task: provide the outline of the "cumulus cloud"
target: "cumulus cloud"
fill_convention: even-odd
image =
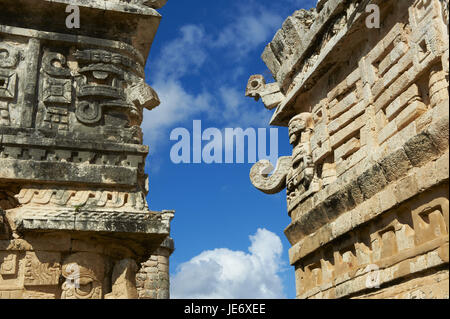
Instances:
[[[284,288],[279,274],[283,269],[283,263],[281,256],[283,249],[280,238],[275,234],[265,229],[258,229],[255,235],[250,236],[251,245],[247,252],[239,251],[234,251],[224,248],[205,251],[179,266],[176,273],[171,279],[171,297],[177,299],[243,299],[285,298]]]

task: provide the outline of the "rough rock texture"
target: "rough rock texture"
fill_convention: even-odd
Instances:
[[[246,95],[257,98],[277,93],[277,99],[263,101],[269,109],[276,108],[270,124],[288,126],[293,152],[291,158],[281,157],[278,169],[269,177],[266,162],[257,163],[251,173],[251,179],[255,186],[266,193],[275,193],[287,186],[288,213],[292,220],[284,232],[291,243],[290,262],[295,268],[298,298],[449,298],[449,255],[449,79],[448,0],[368,1],[320,0],[316,9],[297,12],[285,22],[263,53],[263,59],[277,82],[268,84],[259,76],[250,77]],[[381,28],[368,28],[365,22],[368,15],[364,6],[374,3],[380,7]],[[280,165],[290,161],[290,166]]]
[[[173,211],[156,212],[149,210],[147,202],[148,180],[144,168],[148,147],[143,145],[141,125],[144,108],[151,109],[160,104],[156,91],[146,84],[144,76],[145,63],[161,17],[155,9],[162,8],[166,0],[2,0],[0,4],[0,298],[66,298],[70,299],[137,298],[136,275],[139,271],[138,265],[159,252],[164,241],[170,234],[170,222],[174,215]],[[66,28],[67,4],[80,6],[80,29]],[[155,297],[169,297],[161,293]]]

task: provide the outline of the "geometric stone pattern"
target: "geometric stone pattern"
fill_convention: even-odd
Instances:
[[[299,10],[286,20],[261,56],[277,82],[268,84],[259,76],[251,76],[246,94],[256,99],[278,92],[275,99],[262,99],[266,107],[275,111],[270,124],[288,126],[292,147],[291,168],[280,164],[271,177],[266,174],[267,163],[261,161],[252,168],[251,177],[253,185],[268,194],[279,192],[286,185],[288,212],[292,220],[284,232],[291,243],[290,262],[296,268],[297,298],[435,298],[448,297],[448,286],[433,283],[433,277],[448,282],[448,213],[449,81],[448,0],[417,0],[394,2],[371,1],[367,3],[352,1],[343,5],[340,1],[318,1],[318,7],[309,11]],[[381,29],[367,29],[365,8],[366,4],[378,4],[381,16]],[[310,125],[292,124],[300,117],[313,119]],[[376,274],[378,286],[368,285]]]

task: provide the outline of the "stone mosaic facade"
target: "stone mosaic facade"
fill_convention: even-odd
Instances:
[[[295,269],[297,298],[449,298],[449,35],[448,0],[361,1],[319,0],[316,9],[298,11],[288,18],[265,49],[262,57],[276,81],[267,84],[263,76],[257,75],[250,77],[246,95],[262,101],[268,109],[275,110],[270,124],[289,127],[289,136],[293,149],[292,155],[280,158],[273,174],[268,175],[271,165],[268,161],[257,162],[250,172],[252,183],[263,192],[271,194],[287,189],[287,208],[292,221],[284,231],[292,246],[289,252],[290,262]],[[380,28],[369,28],[367,22],[373,11],[365,9],[370,5],[380,10]]]
[[[143,273],[139,266],[160,253],[164,256],[164,265],[168,265],[168,258],[173,249],[173,242],[166,248],[174,211],[156,212],[149,210],[146,198],[148,191],[148,177],[144,171],[148,147],[143,145],[142,122],[144,108],[151,109],[160,104],[157,93],[145,83],[144,68],[161,16],[156,10],[165,4],[165,0],[106,0],[2,0],[0,4],[0,298],[58,298],[69,299],[134,298],[143,297],[168,298],[168,267],[153,266],[165,278],[164,286],[157,283],[157,294],[151,294],[154,288],[137,287],[136,275]],[[67,4],[78,5],[82,22],[79,29],[66,27]]]

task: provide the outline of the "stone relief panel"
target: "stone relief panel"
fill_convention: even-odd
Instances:
[[[69,131],[69,108],[72,103],[72,82],[70,69],[67,66],[67,59],[62,53],[53,52],[46,48],[44,48],[41,71],[41,82],[42,90],[40,94],[38,114],[37,117],[38,127],[47,129]]]
[[[265,193],[272,194],[276,193],[287,187],[287,198],[289,205],[294,198],[299,198],[307,196],[319,190],[319,185],[315,179],[314,181],[315,173],[310,141],[314,126],[314,122],[311,113],[302,113],[290,119],[289,130],[290,142],[293,147],[293,151],[292,156],[286,157],[281,157],[278,161],[276,169],[270,177],[268,176],[273,168],[270,162],[266,160],[262,160],[253,166],[250,173],[250,178],[254,186]]]
[[[144,80],[144,67],[136,59],[109,49],[77,49],[77,44],[54,46],[51,41],[35,39],[30,39],[28,44],[11,44],[7,41],[0,42],[0,125],[5,126],[33,127],[60,132],[69,131],[78,133],[80,138],[87,138],[97,133],[111,136],[111,140],[133,139],[133,143],[142,143],[142,132],[140,128],[144,108],[151,109],[159,105],[160,101],[155,91]],[[18,69],[21,60],[25,60],[24,69]],[[34,82],[38,89],[32,90],[29,82]],[[21,93],[21,85],[28,85],[28,89]],[[24,83],[18,83],[22,75]],[[11,115],[11,108],[15,110]]]
[[[120,54],[104,50],[77,50],[73,55],[78,64],[77,89],[77,95],[76,114],[78,121],[87,124],[94,124],[99,122],[103,118],[103,114],[105,109],[117,110],[127,115],[129,119],[121,126],[137,126],[141,124],[143,108],[153,108],[159,104],[159,100],[156,94],[149,86],[145,84],[142,78],[143,74],[143,68],[138,63],[127,57]],[[111,118],[104,118],[106,125],[115,125]]]
[[[442,59],[445,55],[445,47],[448,47],[448,41],[445,37],[446,32],[443,24],[439,1],[417,1],[409,8],[409,24],[404,27],[398,24],[375,46],[365,59],[365,80],[369,83],[371,96],[374,104],[377,130],[378,134],[377,141],[379,145],[385,145],[399,143],[407,136],[412,136],[424,129],[431,123],[430,110],[448,97],[448,72],[446,76]]]
[[[7,252],[0,252],[0,276],[16,275],[18,271],[18,259],[16,254],[15,253]]]
[[[10,102],[15,100],[17,97],[17,88],[18,82],[16,68],[20,62],[21,56],[19,49],[5,42],[0,42],[0,126],[11,126],[11,117],[9,108],[10,106]]]
[[[341,81],[337,82],[333,89],[327,94],[326,102],[322,104],[322,109],[318,109],[314,108],[315,117],[319,119],[320,123],[318,123],[311,139],[311,144],[314,164],[318,167],[319,177],[322,178],[322,186],[330,185],[336,178],[340,176],[363,160],[367,155],[367,148],[370,137],[370,118],[367,112],[368,104],[364,99],[363,88],[359,68],[356,68],[346,76]]]
[[[65,281],[62,285],[62,290],[61,299],[102,299],[104,292],[105,266],[105,261],[103,257],[94,253],[81,252],[79,253],[75,253],[65,258],[62,267],[62,275],[65,279]]]
[[[22,296],[23,288],[23,279],[21,278],[23,275],[23,266],[21,270],[20,262],[21,253],[12,251],[0,251],[0,299],[19,298]]]
[[[397,208],[373,220],[367,225],[359,227],[347,235],[345,240],[336,240],[322,247],[310,257],[303,258],[296,266],[297,294],[303,298],[309,298],[322,292],[328,291],[331,283],[337,288],[327,297],[336,298],[367,289],[366,284],[374,265],[380,270],[378,279],[381,284],[432,267],[436,267],[448,262],[449,201],[444,187],[432,193],[420,195]],[[352,283],[354,291],[345,291],[345,282],[350,278],[361,283]],[[339,296],[339,284],[344,285],[341,292]]]
[[[40,299],[125,299],[135,299],[139,298],[136,283],[136,276],[138,269],[136,262],[132,259],[113,260],[106,256],[91,252],[80,251],[69,254],[65,258],[61,258],[62,252],[36,251],[26,251],[0,251],[0,299],[11,298]],[[18,240],[18,246],[10,244],[8,249],[32,248],[24,240]],[[92,249],[92,246],[76,246],[75,249]],[[34,243],[42,246],[43,241]],[[119,249],[124,247],[117,246],[111,249]]]
[[[139,168],[144,163],[144,159],[143,155],[130,155],[122,153],[121,154],[110,152],[96,152],[61,149],[55,149],[51,150],[43,148],[37,148],[30,146],[4,146],[0,150],[0,158],[20,159],[37,161],[60,162],[64,162],[101,165],[122,166],[135,168]]]
[[[60,263],[61,258],[60,253],[46,252],[27,252],[25,256],[25,260],[24,265],[25,269],[24,276],[24,286],[47,286],[58,285],[61,272],[61,268]]]
[[[111,210],[115,212],[123,211],[130,212],[134,211],[141,212],[148,208],[147,202],[144,194],[139,191],[122,191],[102,189],[91,189],[56,187],[50,189],[42,187],[31,186],[22,188],[20,192],[16,197],[17,201],[23,206],[40,206],[81,209],[100,210],[104,211]]]
[[[137,272],[136,277],[137,291],[140,299],[170,299],[170,283],[169,264],[170,256],[174,249],[173,241],[171,238],[167,238],[159,248],[152,254],[148,260],[142,263],[139,271]]]

